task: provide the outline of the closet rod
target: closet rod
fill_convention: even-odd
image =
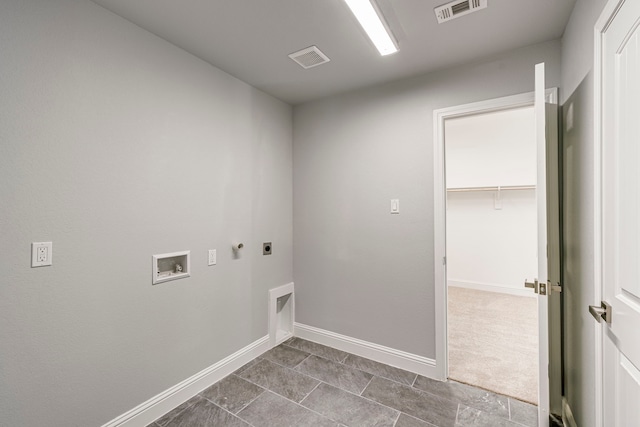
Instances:
[[[465,192],[486,191],[519,190],[523,190],[536,189],[536,185],[522,185],[520,186],[501,186],[479,187],[472,187],[452,188],[448,188],[446,192]]]

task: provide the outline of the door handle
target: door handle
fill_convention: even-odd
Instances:
[[[531,288],[535,290],[534,291],[537,295],[539,292],[539,283],[537,279],[534,279],[534,282],[529,282],[525,280],[524,286],[527,288]]]
[[[601,306],[591,305],[589,307],[589,312],[600,324],[603,319],[606,323],[611,324],[612,316],[612,306],[602,300]]]

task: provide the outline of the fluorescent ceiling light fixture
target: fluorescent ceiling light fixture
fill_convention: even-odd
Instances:
[[[391,54],[397,52],[398,48],[382,20],[370,0],[345,0],[352,12],[356,17],[363,28],[382,56]]]

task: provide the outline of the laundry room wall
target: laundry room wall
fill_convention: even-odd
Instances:
[[[433,110],[530,91],[534,90],[534,65],[540,62],[546,62],[548,88],[560,85],[560,41],[553,41],[528,47],[454,68],[294,106],[294,278],[296,285],[296,322],[428,358],[435,359],[433,172],[434,152],[433,129]],[[400,214],[390,214],[390,199],[400,199]]]

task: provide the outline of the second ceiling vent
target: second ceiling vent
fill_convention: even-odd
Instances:
[[[328,57],[315,46],[312,46],[290,54],[288,56],[297,63],[304,68],[307,69],[323,64],[330,61]]]
[[[434,10],[438,23],[443,23],[448,21],[485,8],[487,7],[487,0],[457,0],[435,8]]]

